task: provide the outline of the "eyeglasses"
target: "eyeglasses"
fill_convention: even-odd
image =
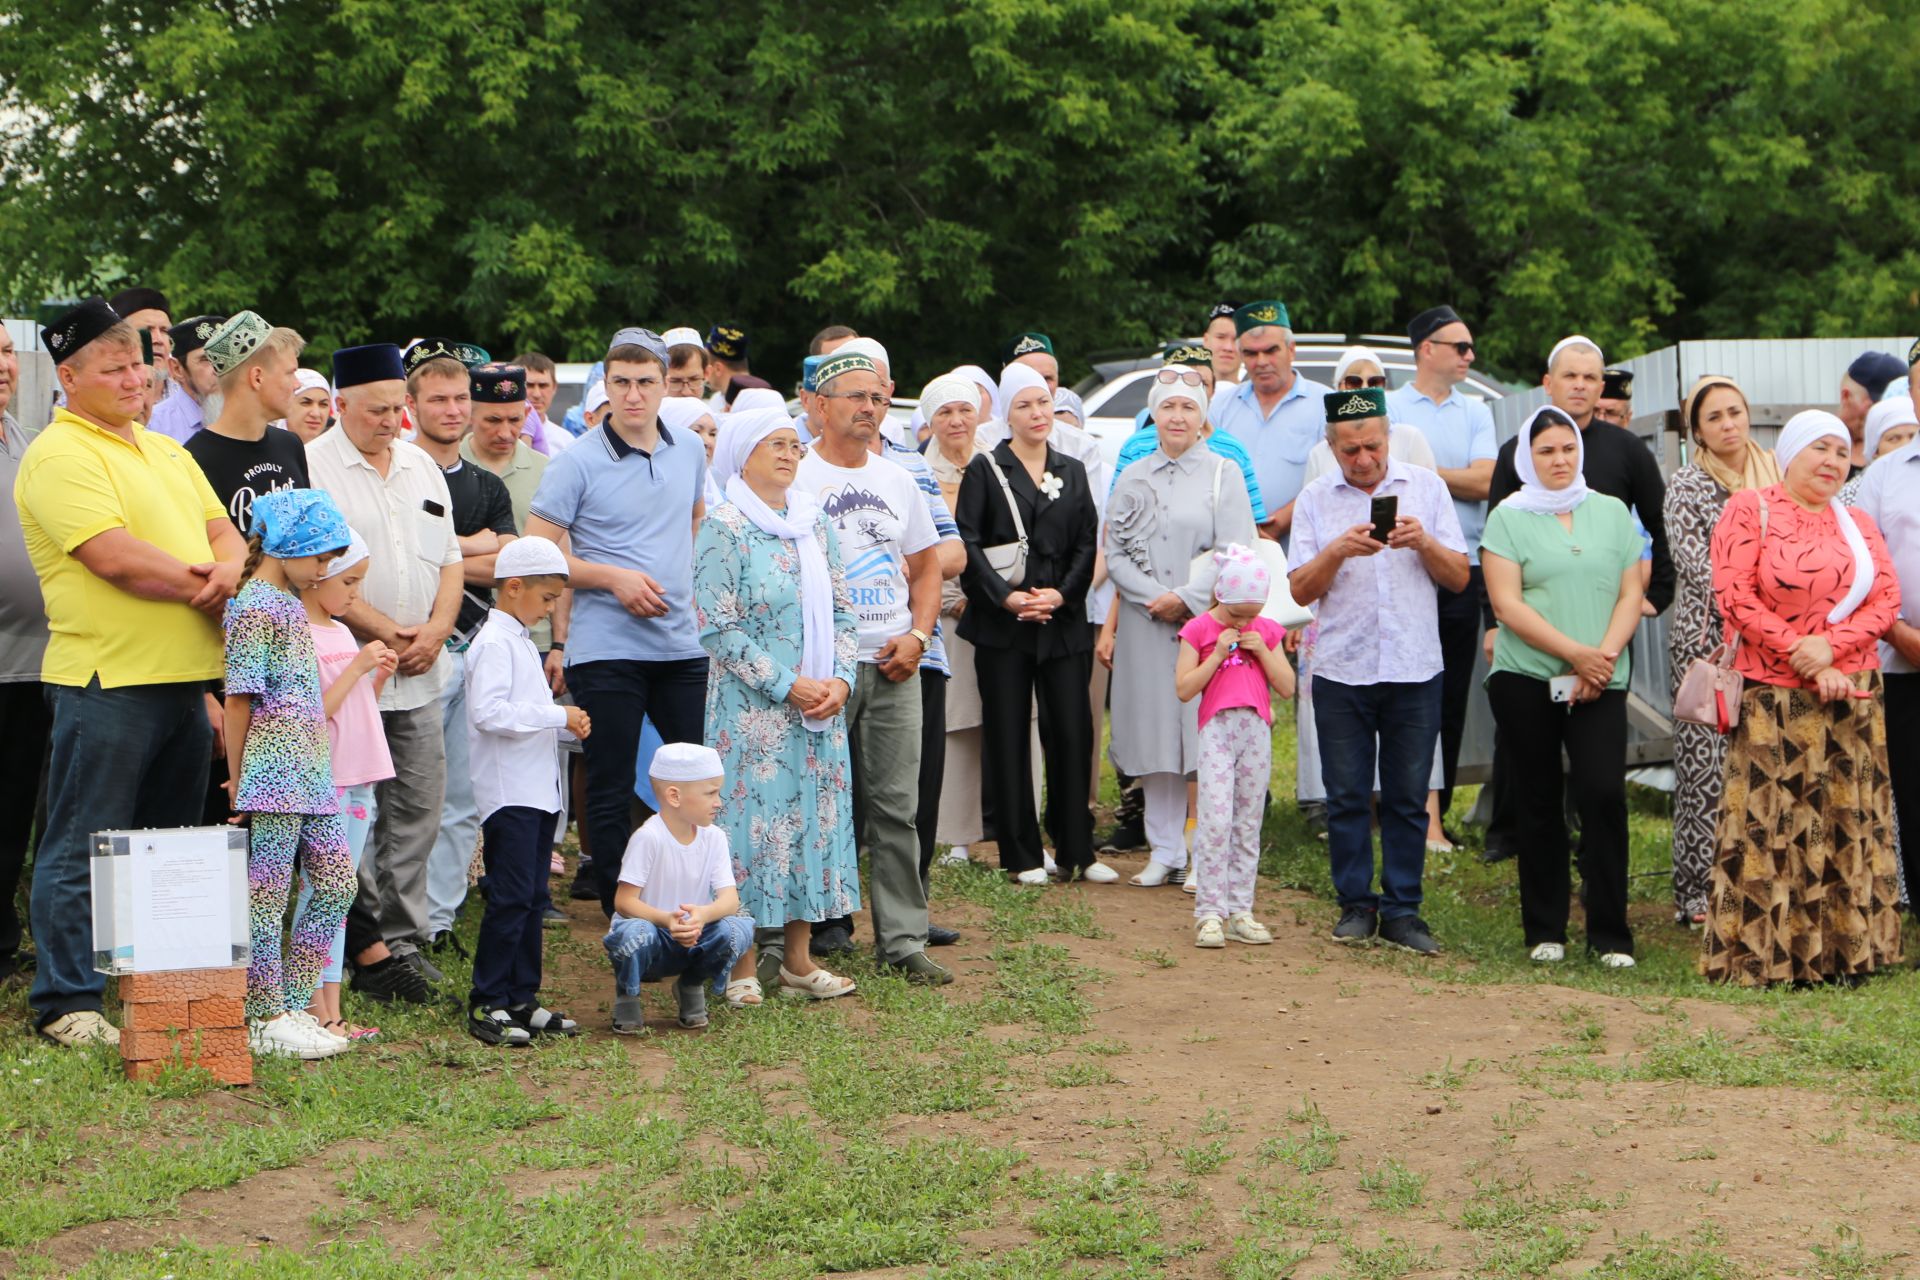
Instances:
[[[890,399],[877,393],[857,392],[847,392],[845,393],[821,393],[824,398],[849,400],[857,407],[870,406],[883,412],[891,407]]]
[[[1462,359],[1473,355],[1475,351],[1475,344],[1471,341],[1464,341],[1448,342],[1429,339],[1435,346],[1453,349]]]
[[[1346,375],[1341,380],[1341,390],[1356,390],[1364,388],[1384,388],[1389,384],[1386,375],[1379,375],[1362,378],[1358,375]]]
[[[1194,387],[1204,386],[1204,379],[1197,370],[1190,369],[1163,368],[1156,373],[1156,381],[1169,386],[1179,382]]]
[[[666,381],[666,385],[669,391],[677,395],[697,395],[704,386],[704,377],[679,378],[669,377]]]
[[[776,457],[792,456],[797,457],[803,456],[806,451],[806,446],[798,440],[788,441],[769,439],[762,442],[759,447],[767,450]]]

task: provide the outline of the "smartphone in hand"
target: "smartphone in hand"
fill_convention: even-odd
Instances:
[[[1371,501],[1370,514],[1372,524],[1371,537],[1376,541],[1384,544],[1389,541],[1397,522],[1397,495],[1374,496]]]

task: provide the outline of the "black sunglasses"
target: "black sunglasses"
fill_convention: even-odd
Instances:
[[[1452,348],[1462,359],[1475,353],[1475,344],[1471,341],[1464,341],[1448,342],[1430,339],[1436,346]]]

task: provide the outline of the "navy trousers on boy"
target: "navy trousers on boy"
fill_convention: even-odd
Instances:
[[[548,881],[551,846],[558,814],[521,806],[507,806],[495,811],[482,823],[484,864],[486,872],[486,902],[475,949],[470,1007],[514,1008],[535,1003],[541,982],[544,915],[551,903]]]

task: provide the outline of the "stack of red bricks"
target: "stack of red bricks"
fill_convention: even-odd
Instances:
[[[128,1077],[148,1080],[172,1064],[198,1065],[224,1084],[251,1084],[253,1075],[244,1008],[247,972],[243,966],[124,975],[117,982],[125,1020],[119,1045]]]

